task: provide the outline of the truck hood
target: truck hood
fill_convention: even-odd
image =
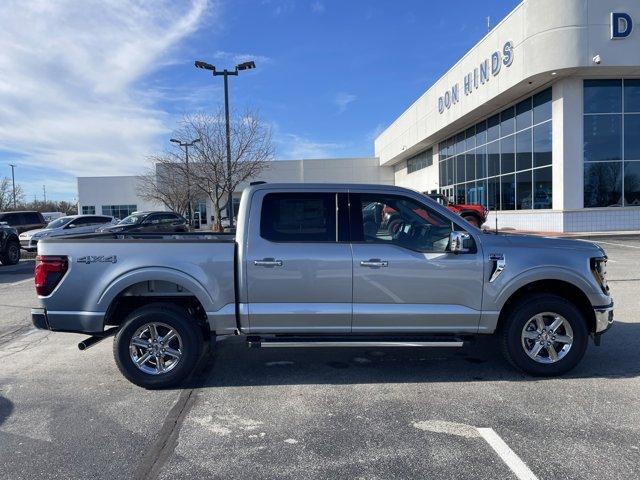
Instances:
[[[604,250],[594,242],[572,239],[547,237],[543,237],[530,235],[508,234],[499,234],[494,236],[494,240],[490,242],[493,245],[501,244],[502,245],[521,248],[543,249],[562,249],[578,251],[592,252],[596,255],[604,254]]]

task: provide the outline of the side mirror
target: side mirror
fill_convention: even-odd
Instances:
[[[76,226],[76,225],[72,223],[70,224],[68,224],[66,228],[72,229],[77,227]]]
[[[455,254],[466,253],[470,252],[469,245],[471,241],[471,237],[468,233],[459,231],[453,231],[450,233],[449,244],[449,251]]]

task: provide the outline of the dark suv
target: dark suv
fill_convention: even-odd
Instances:
[[[0,223],[0,262],[4,265],[14,265],[19,262],[21,254],[20,249],[20,245],[17,230],[3,223]]]
[[[15,229],[18,234],[26,231],[43,228],[48,224],[41,213],[34,211],[17,211],[15,212],[0,212],[0,222],[4,222]]]
[[[186,219],[182,216],[174,212],[158,211],[153,212],[135,212],[114,225],[110,225],[100,228],[98,232],[108,232],[113,233],[125,232],[158,233],[185,232],[189,231]]]

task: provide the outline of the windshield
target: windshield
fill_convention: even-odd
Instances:
[[[118,223],[118,224],[123,225],[134,225],[139,223],[142,221],[143,217],[142,215],[129,215],[119,222]]]
[[[50,222],[47,226],[47,228],[58,228],[62,227],[72,220],[74,218],[72,217],[62,217]]]

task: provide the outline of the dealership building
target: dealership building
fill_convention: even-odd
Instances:
[[[281,170],[285,173],[265,176],[288,181],[357,181],[394,184],[425,192],[441,192],[457,203],[483,203],[490,211],[488,224],[502,228],[572,232],[640,229],[640,2],[634,0],[524,0],[408,108],[375,140],[375,158],[292,161],[291,167],[275,166],[273,172]],[[96,199],[88,199],[83,191],[96,191],[96,179],[78,178],[79,208],[89,211],[98,204]],[[352,175],[334,174],[342,168]],[[360,163],[367,166],[360,175]]]

